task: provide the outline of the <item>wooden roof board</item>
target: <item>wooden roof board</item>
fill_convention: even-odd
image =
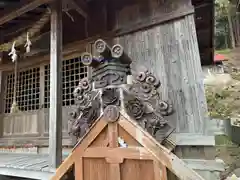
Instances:
[[[9,167],[22,169],[37,170],[41,171],[43,169],[41,168],[46,168],[46,162],[48,162],[48,159],[49,155],[47,154],[31,154],[25,153],[27,154],[15,153],[0,153],[0,159],[1,159],[0,163],[0,167]],[[62,157],[66,158],[66,154]]]
[[[0,21],[0,25],[4,25],[3,24],[12,20],[27,12],[32,10],[38,7],[43,4],[48,3],[52,0],[34,0],[30,2],[28,1],[24,3],[17,3],[21,6],[18,6],[14,9],[2,11],[1,14]]]
[[[49,155],[47,154],[30,154],[4,153],[0,153],[0,175],[16,176],[20,177],[31,178],[42,180],[48,180],[52,176],[55,171],[49,168],[48,163]],[[64,160],[66,157],[64,154],[63,156]]]
[[[53,173],[49,172],[36,171],[24,170],[20,169],[8,168],[0,167],[0,175],[7,176],[15,177],[15,179],[25,178],[29,179],[42,180],[49,180]]]
[[[119,119],[116,123],[132,136],[139,144],[143,146],[143,150],[140,146],[139,153],[140,159],[148,158],[149,157],[148,153],[150,153],[153,158],[161,165],[165,166],[171,171],[178,177],[183,180],[205,180],[201,176],[194,171],[185,163],[175,155],[169,150],[162,145],[157,142],[149,133],[145,131],[133,120],[123,111],[121,111]],[[105,121],[104,116],[101,116],[95,123],[92,127],[79,141],[75,147],[72,152],[60,166],[56,171],[56,173],[51,180],[57,180],[61,178],[68,170],[74,163],[78,163],[80,157],[85,157],[88,153],[89,157],[98,156],[101,152],[108,151],[104,153],[106,156],[118,149],[126,149],[124,148],[114,148],[110,150],[106,143],[104,147],[97,147],[98,153],[92,150],[96,148],[88,148],[92,142],[96,139],[106,126],[110,124]],[[78,167],[78,175],[83,176],[80,171]],[[116,153],[116,157],[120,158],[120,154]],[[108,143],[110,143],[110,134],[108,137]],[[126,150],[133,150],[129,147],[127,147]]]

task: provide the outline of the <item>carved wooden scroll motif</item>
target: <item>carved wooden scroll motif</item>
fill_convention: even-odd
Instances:
[[[160,82],[153,74],[146,70],[135,75],[132,83],[127,84],[127,78],[131,73],[130,66],[131,60],[124,51],[122,45],[116,44],[111,49],[106,42],[100,39],[96,41],[94,45],[100,56],[96,57],[87,52],[83,54],[81,60],[84,65],[92,67],[93,70],[91,79],[82,79],[74,91],[75,103],[75,111],[71,113],[71,118],[69,121],[69,133],[79,138],[83,136],[95,121],[104,113],[104,116],[110,121],[116,121],[119,116],[119,112],[123,111],[138,122],[141,126],[160,142],[169,136],[174,130],[174,129],[164,117],[169,115],[174,112],[171,103],[163,101],[160,96],[158,90],[160,87]]]

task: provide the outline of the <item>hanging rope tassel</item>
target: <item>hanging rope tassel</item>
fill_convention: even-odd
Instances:
[[[27,40],[25,45],[24,46],[26,49],[26,53],[29,53],[31,48],[30,48],[32,44],[29,37],[29,33],[27,31]]]
[[[17,88],[16,90],[17,86],[16,88],[17,84],[17,52],[15,48],[16,42],[17,41],[14,41],[11,48],[11,52],[7,55],[11,56],[12,62],[15,63],[15,68],[14,72],[15,70],[14,74],[15,78],[14,76],[14,88],[13,101],[11,109],[11,113],[15,113],[19,112],[19,110],[16,99],[16,92]]]
[[[8,56],[11,56],[12,62],[15,62],[17,59],[17,55],[15,47],[16,42],[14,41],[12,45],[10,53],[9,52]]]

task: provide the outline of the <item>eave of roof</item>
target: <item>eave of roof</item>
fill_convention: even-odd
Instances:
[[[201,61],[203,65],[212,64],[214,61],[214,44],[213,40],[214,28],[214,23],[213,19],[214,15],[213,9],[214,11],[214,1],[212,0],[192,0],[193,5],[195,6],[196,18],[196,27],[199,45],[199,48],[201,56]],[[27,24],[22,23],[26,17],[19,16],[19,17],[3,25],[3,29],[5,27],[10,30],[12,26],[13,27],[16,28],[16,23],[24,26],[24,27],[32,23],[25,23]],[[19,1],[23,2],[23,0],[19,0],[18,4],[16,0],[15,5],[20,4]],[[11,6],[8,3],[8,5],[4,4],[6,8]],[[37,16],[33,14],[32,13],[31,18],[35,16],[35,17]],[[49,0],[42,0],[45,1],[51,1]],[[32,21],[35,21],[34,17]],[[201,26],[203,22],[204,26]],[[199,18],[198,20],[199,16],[201,16],[200,19]],[[37,1],[39,0],[35,0],[33,1]],[[27,13],[23,14],[26,15]],[[1,9],[0,12],[1,14]],[[203,12],[205,13],[200,13]],[[201,28],[203,27],[204,29]]]

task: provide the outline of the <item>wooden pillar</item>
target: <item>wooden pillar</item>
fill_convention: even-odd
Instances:
[[[3,71],[0,71],[0,99],[3,103],[4,101],[3,102],[4,97],[2,96],[4,96],[3,85],[4,87],[3,82]],[[0,137],[2,137],[4,129],[3,122],[3,118],[1,118],[0,121]],[[3,30],[0,30],[0,43],[1,45],[4,41],[3,36],[4,33]],[[0,49],[0,64],[2,64],[3,60],[3,53]],[[3,113],[4,109],[4,105],[6,104],[2,103],[1,102],[0,109],[0,113]]]
[[[3,30],[0,30],[0,43],[1,45],[4,41],[4,36],[3,38],[4,32]],[[0,49],[0,64],[2,64],[3,57],[3,53]]]
[[[52,2],[51,17],[51,34],[50,32],[51,39],[50,62],[50,104],[49,127],[49,142],[50,164],[50,168],[57,168],[61,164],[62,158],[62,76],[62,48],[62,4],[60,0],[55,0]]]

